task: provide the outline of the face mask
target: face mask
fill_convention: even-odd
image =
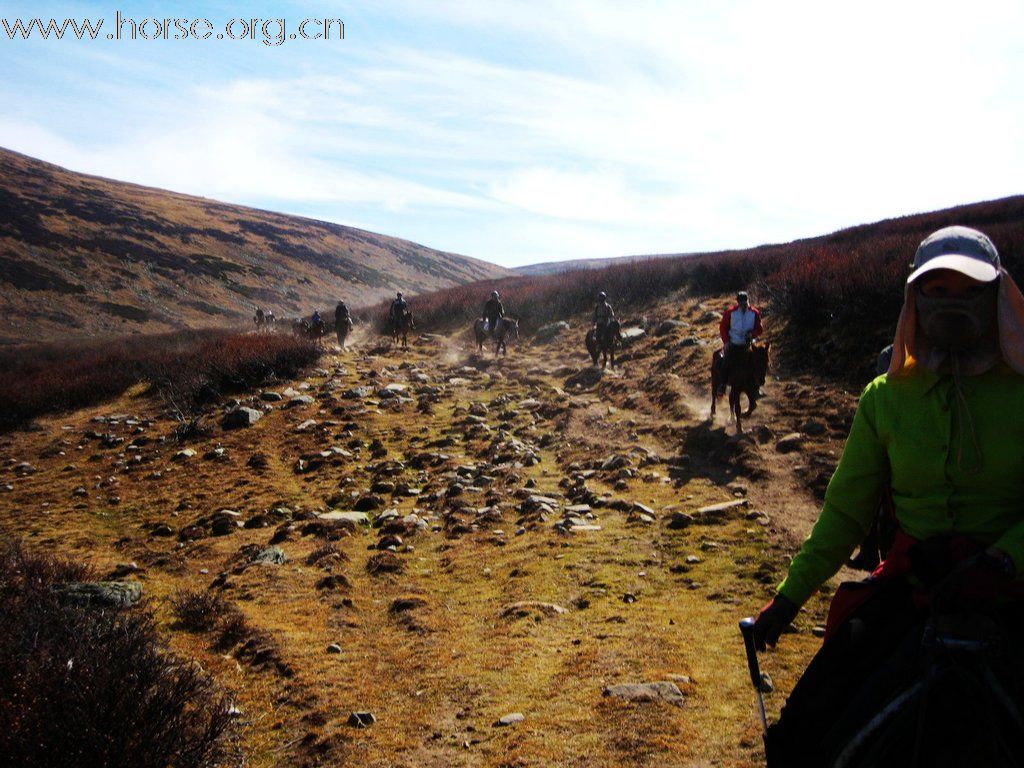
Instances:
[[[915,298],[920,325],[928,339],[937,346],[953,352],[963,352],[977,345],[994,320],[996,307],[994,287],[985,290],[977,296],[968,298],[927,297],[918,292]]]

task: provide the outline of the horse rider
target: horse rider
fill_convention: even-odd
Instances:
[[[408,303],[404,300],[402,291],[398,291],[395,298],[390,305],[389,318],[392,323],[396,323],[408,310]]]
[[[258,326],[262,326],[265,318],[263,309],[257,306],[255,316],[255,324]]]
[[[311,317],[311,326],[315,328],[323,325],[323,320],[317,309],[314,311]]]
[[[597,301],[594,308],[592,320],[598,339],[602,339],[610,322],[615,319],[614,311],[607,299],[607,294],[603,291],[598,294]]]
[[[335,312],[335,321],[336,327],[340,327],[347,323],[350,319],[350,312],[346,303],[342,300],[338,300]]]
[[[498,320],[503,317],[504,313],[503,305],[500,300],[498,290],[491,293],[490,297],[484,306],[483,315],[485,322],[484,331],[491,334],[497,327]]]
[[[915,255],[887,371],[867,385],[860,398],[843,454],[828,486],[820,515],[772,600],[760,613],[752,632],[757,649],[774,646],[806,600],[839,570],[869,526],[884,490],[888,486],[898,531],[884,561],[867,581],[839,586],[832,599],[822,646],[786,703],[779,722],[769,728],[766,743],[769,766],[821,765],[819,743],[838,722],[851,722],[843,706],[865,700],[858,688],[881,668],[900,675],[886,664],[925,617],[936,586],[948,580],[954,568],[972,602],[1002,604],[1004,621],[1021,616],[1024,596],[1024,486],[1024,422],[1017,406],[1024,398],[1024,297],[1001,262],[993,241],[979,231],[955,225],[935,232],[922,242]]]
[[[727,384],[729,371],[732,358],[737,351],[745,350],[753,340],[761,336],[763,331],[759,309],[749,304],[747,291],[740,291],[737,295],[736,303],[724,312],[720,325],[720,334],[723,344],[723,350],[720,371],[721,392],[724,392]]]

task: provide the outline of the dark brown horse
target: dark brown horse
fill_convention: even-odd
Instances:
[[[292,330],[295,335],[306,338],[318,341],[324,336],[326,329],[323,319],[316,323],[300,318],[296,318],[292,323]]]
[[[415,330],[415,326],[413,313],[407,309],[402,311],[396,316],[390,319],[390,324],[392,339],[393,343],[397,344],[400,340],[403,348],[408,348],[408,334],[410,330]]]
[[[485,330],[486,321],[483,317],[477,319],[474,324],[474,332],[478,348],[478,352],[482,352],[484,344],[490,336],[495,342],[495,357],[499,354],[507,354],[507,342],[509,338],[519,339],[519,319],[509,317],[503,317],[498,319],[494,328],[489,330]]]
[[[603,359],[601,363],[602,368],[610,363],[613,369],[615,365],[615,349],[617,344],[621,344],[622,340],[620,323],[616,320],[610,320],[599,333],[598,328],[593,328],[587,333],[585,341],[586,347],[593,361],[594,366],[598,365],[599,359],[603,354]]]
[[[335,329],[338,345],[344,349],[347,343],[347,339],[353,328],[353,321],[351,316],[345,316],[335,322]]]
[[[718,350],[713,355],[711,367],[711,418],[714,418],[719,391],[723,384],[728,387],[730,419],[735,418],[738,433],[742,433],[741,416],[750,416],[757,406],[757,400],[760,395],[760,387],[765,383],[769,360],[770,342],[764,346],[754,343],[742,350],[735,350],[729,366],[728,381],[721,382],[722,351]],[[746,394],[749,402],[748,410],[743,414],[740,404],[740,394]]]

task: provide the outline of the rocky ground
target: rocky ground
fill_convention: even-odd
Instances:
[[[161,617],[173,648],[191,655],[231,691],[237,712],[237,753],[247,765],[471,766],[754,766],[762,759],[758,718],[736,623],[763,605],[812,522],[852,417],[856,395],[813,380],[769,377],[762,404],[739,437],[720,411],[716,422],[708,421],[706,370],[724,297],[714,300],[666,302],[643,317],[626,316],[629,341],[618,369],[601,372],[584,356],[580,321],[517,344],[504,359],[476,355],[464,336],[420,336],[407,352],[367,339],[346,351],[331,349],[301,381],[273,382],[244,400],[221,403],[206,416],[211,433],[182,444],[171,439],[175,425],[153,399],[137,391],[108,406],[53,419],[0,440],[0,527],[33,547],[85,560],[110,579],[138,581]],[[768,700],[774,714],[818,644],[827,596],[812,599],[784,644],[763,661],[779,689]],[[216,622],[190,622],[172,608],[185,594],[215,596]]]

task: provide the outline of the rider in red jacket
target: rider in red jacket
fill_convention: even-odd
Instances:
[[[728,380],[729,367],[732,354],[735,350],[744,350],[752,340],[761,336],[763,332],[760,311],[749,303],[747,291],[740,291],[737,295],[737,303],[724,312],[720,325],[720,333],[723,343],[723,356],[720,370],[721,374],[720,382],[723,391]]]

